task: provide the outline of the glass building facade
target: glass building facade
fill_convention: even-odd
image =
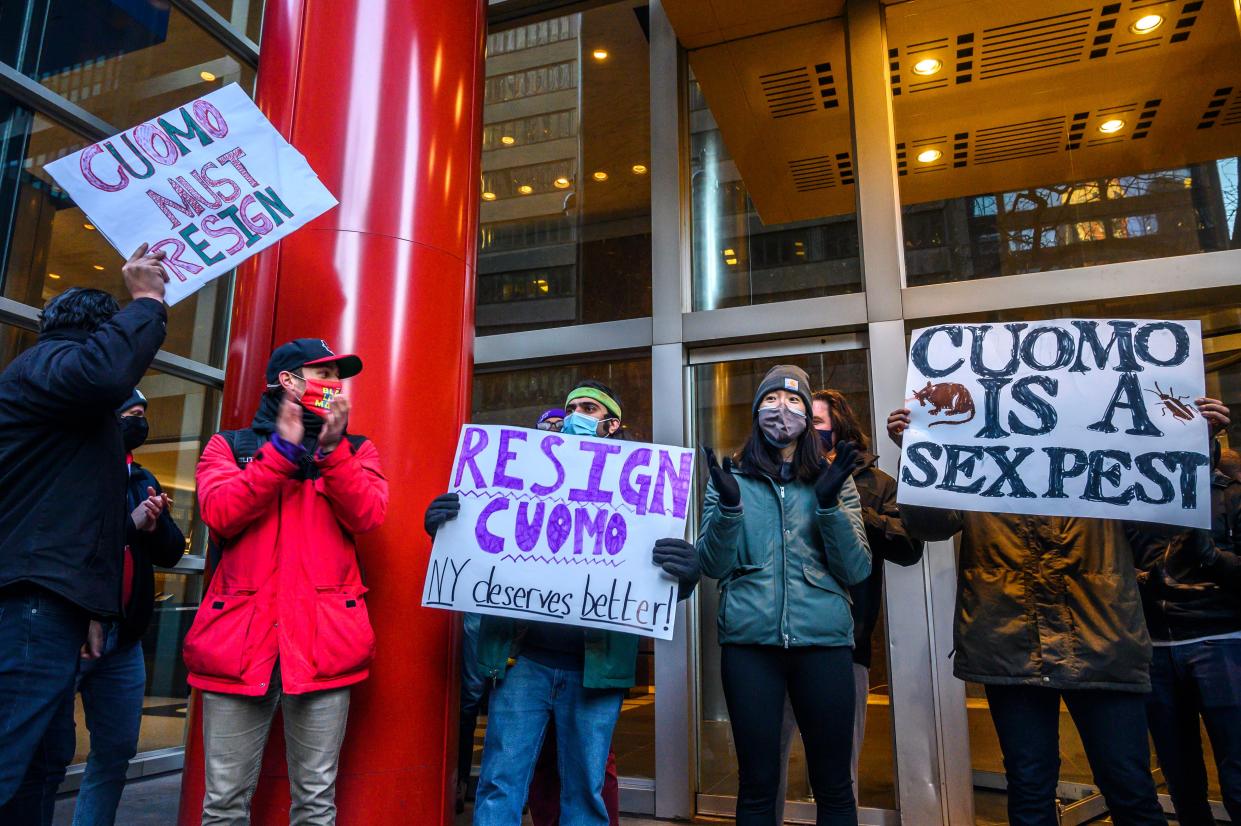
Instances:
[[[935,0],[781,3],[781,12],[694,0],[540,3],[528,20],[504,13],[504,0],[492,0],[484,86],[473,420],[529,426],[579,378],[597,378],[619,391],[630,433],[639,439],[733,451],[747,433],[753,388],[771,363],[798,363],[817,384],[842,391],[868,427],[882,466],[892,473],[898,454],[880,431],[889,410],[902,406],[908,334],[942,319],[990,321],[1075,316],[1185,318],[1202,322],[1209,392],[1234,410],[1230,444],[1241,437],[1241,38],[1235,4],[1217,0],[1018,4],[991,0]],[[121,291],[120,258],[41,169],[44,164],[222,84],[253,85],[261,40],[262,0],[33,0],[0,6],[0,367],[31,342],[42,302],[73,285]],[[860,785],[863,823],[1004,823],[1003,770],[983,691],[950,675],[956,559],[951,542],[929,545],[922,564],[888,571],[885,613],[875,637]],[[179,646],[198,602],[206,538],[195,509],[193,465],[218,419],[233,288],[223,278],[171,310],[166,347],[141,386],[151,401],[152,438],[136,457],[173,490],[188,550],[177,570],[158,574],[156,618],[145,641],[150,683],[138,765],[167,768],[184,742],[186,687]],[[627,696],[615,741],[624,810],[672,817],[730,814],[736,787],[736,758],[719,679],[715,583],[707,581],[682,609],[677,640],[642,643],[637,687]],[[1062,724],[1061,821],[1078,824],[1103,812],[1067,713]],[[814,822],[799,745],[792,756],[786,815],[792,822]]]

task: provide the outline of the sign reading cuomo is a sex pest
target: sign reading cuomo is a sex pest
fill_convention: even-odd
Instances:
[[[905,405],[911,412],[911,426],[904,434],[898,501],[903,504],[978,511],[1126,519],[1204,528],[1211,524],[1209,427],[1193,403],[1206,392],[1199,322],[1120,319],[1065,319],[1052,321],[981,324],[946,324],[916,330],[912,335]]]
[[[461,433],[449,487],[460,495],[460,515],[438,528],[424,586],[423,606],[589,627],[667,639],[673,638],[678,583],[651,560],[655,540],[684,537],[694,465],[691,449],[499,426],[466,425]]]

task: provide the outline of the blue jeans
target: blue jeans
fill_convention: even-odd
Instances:
[[[86,725],[90,733],[90,751],[82,784],[77,797],[73,826],[113,826],[117,807],[124,788],[129,761],[137,752],[146,682],[145,664],[140,641],[119,642],[116,623],[108,629],[102,656],[96,660],[82,662],[78,679],[78,688],[82,696]]]
[[[1153,692],[1148,701],[1147,712],[1156,751],[1181,826],[1213,826],[1215,822],[1208,802],[1206,770],[1200,733],[1200,718],[1208,733],[1216,762],[1225,807],[1233,823],[1241,823],[1241,639],[1207,641],[1179,646],[1155,648],[1151,672]]]
[[[32,586],[15,586],[0,590],[0,805],[0,822],[7,826],[35,826],[52,823],[55,787],[47,782],[73,758],[74,746],[72,737],[55,736],[53,721],[68,718],[72,726],[74,680],[88,624],[87,615],[77,606],[48,591]]]
[[[554,721],[561,786],[561,823],[573,826],[608,826],[609,819],[602,795],[608,753],[625,691],[621,689],[584,689],[581,672],[548,668],[521,656],[503,679],[492,689],[480,776],[475,801],[473,826],[519,826],[532,777],[549,721]]]
[[[1097,787],[1104,797],[1113,822],[1119,826],[1166,826],[1168,820],[1160,808],[1150,768],[1150,754],[1145,713],[1146,694],[1094,689],[1066,690],[1017,685],[1011,686],[986,685],[986,694],[1002,751],[1008,789],[1008,813],[1010,826],[1059,826],[1055,800],[1060,768],[1059,747],[1060,700],[1064,701],[1077,728]]]

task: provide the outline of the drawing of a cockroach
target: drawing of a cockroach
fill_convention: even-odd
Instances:
[[[1154,390],[1146,389],[1146,392],[1150,392],[1158,397],[1161,409],[1161,415],[1171,414],[1175,419],[1183,423],[1191,421],[1196,415],[1195,410],[1184,402],[1189,397],[1175,395],[1174,390],[1170,385],[1168,393],[1163,392],[1156,381]]]

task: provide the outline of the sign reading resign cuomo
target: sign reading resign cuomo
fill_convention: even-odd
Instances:
[[[122,256],[127,258],[144,243],[166,255],[162,263],[169,276],[165,300],[171,306],[338,204],[299,152],[286,142],[238,85],[230,84],[162,115],[44,166]]]
[[[499,426],[466,425],[461,433],[449,488],[461,496],[459,516],[437,531],[424,587],[423,606],[625,632],[671,640],[679,583],[651,561],[655,540],[684,537],[694,465],[691,449]]]
[[[1199,322],[1195,321],[1069,319],[997,324],[947,324],[916,330],[912,337],[905,406],[911,410],[911,427],[905,432],[897,501],[903,504],[978,511],[1126,519],[1204,528],[1211,524],[1209,427],[1193,403],[1206,392]]]

